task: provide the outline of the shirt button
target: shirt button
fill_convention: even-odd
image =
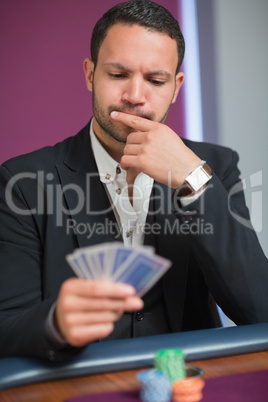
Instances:
[[[143,312],[140,312],[136,313],[136,320],[138,321],[142,321],[144,318],[144,313]]]
[[[119,188],[118,189],[117,187],[116,192],[119,196],[122,192],[123,191]]]
[[[121,173],[121,170],[119,166],[117,166],[116,169],[116,173],[119,174]]]
[[[132,231],[130,231],[126,233],[126,237],[128,238],[132,235]]]
[[[112,177],[111,176],[108,172],[105,177],[106,180],[108,180]]]

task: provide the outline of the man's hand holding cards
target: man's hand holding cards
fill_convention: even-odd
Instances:
[[[141,298],[160,278],[167,271],[171,265],[170,261],[155,255],[152,247],[127,248],[121,243],[114,242],[78,249],[66,257],[77,277],[66,280],[62,285],[60,289],[54,313],[54,323],[59,335],[72,346],[81,347],[108,336],[114,330],[114,323],[120,319],[124,312],[140,311],[143,307],[143,302]]]

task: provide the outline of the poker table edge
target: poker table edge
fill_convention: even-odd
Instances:
[[[185,352],[185,362],[234,355],[268,350],[268,322],[259,324],[192,331],[136,338],[101,342],[91,344],[83,350],[80,355],[64,362],[52,362],[40,359],[17,357],[0,358],[0,390],[33,383],[107,372],[141,368],[153,365],[154,357],[157,350],[164,348],[180,348]]]

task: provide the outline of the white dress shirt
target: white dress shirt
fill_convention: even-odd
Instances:
[[[128,189],[128,185],[126,180],[127,172],[121,168],[120,164],[111,157],[99,142],[93,130],[93,124],[91,120],[90,131],[90,137],[93,151],[101,181],[104,185],[114,211],[123,239],[124,245],[136,247],[143,244],[144,238],[144,230],[149,206],[149,202],[154,180],[149,176],[141,172],[136,177],[133,187],[132,205],[129,199]]]
[[[127,172],[121,168],[120,164],[112,158],[99,142],[93,130],[93,118],[90,125],[90,137],[93,151],[100,177],[101,182],[104,184],[112,206],[113,206],[115,215],[122,234],[123,239],[125,246],[137,246],[143,244],[145,227],[149,206],[149,202],[154,180],[149,176],[141,172],[136,177],[133,188],[133,206],[130,202],[128,192],[128,187],[126,179]],[[205,190],[205,189],[191,196],[185,197],[181,197],[180,202],[185,207],[190,204],[201,196]]]

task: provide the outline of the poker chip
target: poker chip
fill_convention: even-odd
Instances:
[[[172,401],[175,402],[200,402],[202,400],[203,396],[203,394],[201,393],[195,393],[197,394],[181,396],[179,395],[173,395],[172,393]]]
[[[181,349],[175,348],[169,348],[163,349],[158,351],[155,357],[155,361],[154,361],[156,369],[166,374],[172,383],[180,379],[185,378],[184,354]]]
[[[171,396],[173,402],[200,402],[203,396],[202,392],[205,382],[200,376],[204,372],[200,369],[193,366],[185,366],[184,354],[182,350],[177,348],[166,348],[158,351],[155,356],[155,368],[147,371],[140,372],[137,377],[141,384],[140,399],[145,402],[170,402]]]
[[[163,373],[155,369],[148,370],[138,373],[137,377],[141,384],[140,399],[145,402],[169,402],[171,398],[171,392],[172,388],[171,383],[167,376]]]
[[[174,402],[198,402],[202,399],[203,395],[202,394],[202,390],[204,387],[205,383],[203,379],[201,378],[195,378],[187,377],[187,378],[174,382],[172,386],[172,398]]]

